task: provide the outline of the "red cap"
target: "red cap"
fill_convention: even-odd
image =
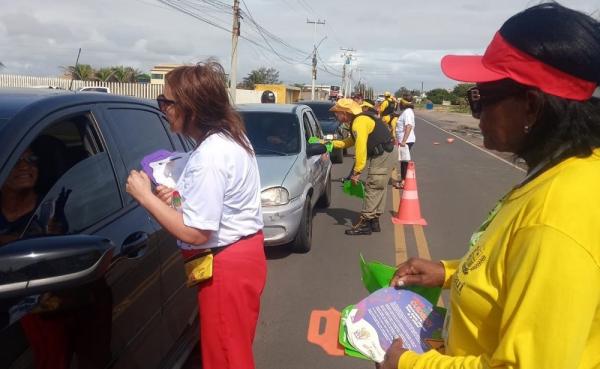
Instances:
[[[572,100],[584,101],[593,97],[600,97],[600,89],[596,82],[587,81],[564,72],[540,61],[509,44],[500,33],[496,34],[483,56],[466,56],[446,55],[441,62],[442,70],[448,77],[459,81],[470,82],[489,82],[508,78],[524,85],[535,87],[548,94]]]

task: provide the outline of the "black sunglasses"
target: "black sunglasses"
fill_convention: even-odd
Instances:
[[[475,119],[480,119],[481,113],[484,105],[490,105],[512,96],[519,95],[525,92],[527,88],[513,83],[490,83],[489,85],[477,86],[471,88],[467,91],[467,95],[466,97],[470,107],[472,115]]]
[[[166,109],[170,106],[176,104],[177,102],[173,100],[168,99],[163,95],[165,94],[161,94],[157,96],[156,100],[158,104],[160,110],[164,113],[166,113]]]

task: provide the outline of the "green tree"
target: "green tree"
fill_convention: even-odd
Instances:
[[[460,105],[467,105],[466,97],[467,95],[467,91],[471,88],[475,86],[475,84],[467,83],[462,83],[455,86],[452,92],[455,98],[455,102],[453,102],[453,104]]]
[[[437,88],[427,92],[427,98],[433,102],[435,104],[441,104],[444,100],[448,101],[452,101],[454,95],[446,90],[447,89]]]
[[[279,73],[276,69],[272,68],[261,67],[261,68],[252,71],[244,78],[242,83],[242,87],[250,89],[254,89],[254,85],[259,84],[276,84],[280,83],[279,78]]]
[[[82,80],[89,81],[94,79],[94,69],[88,64],[78,64],[74,66],[63,67],[64,72],[67,77],[75,80]]]
[[[145,73],[141,73],[137,75],[136,80],[139,83],[150,83],[151,79],[151,78],[150,74]]]
[[[95,79],[96,79],[103,82],[110,82],[113,77],[114,71],[110,68],[101,68],[95,71]]]

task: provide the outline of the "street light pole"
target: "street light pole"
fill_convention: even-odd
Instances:
[[[342,56],[345,59],[344,62],[342,74],[342,95],[343,97],[347,97],[348,91],[348,87],[346,86],[350,83],[349,82],[346,78],[346,65],[350,65],[350,61],[352,60],[352,52],[353,52],[357,51],[355,49],[341,48],[339,49],[345,52]]]
[[[307,24],[314,24],[313,42],[313,46],[312,69],[312,79],[311,96],[311,100],[315,100],[315,86],[317,75],[317,58],[316,31],[317,25],[324,25],[326,20],[320,21],[322,20],[312,21],[307,19]]]

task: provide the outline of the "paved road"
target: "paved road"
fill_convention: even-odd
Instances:
[[[332,206],[328,209],[318,210],[314,219],[313,249],[307,254],[291,254],[281,247],[267,249],[268,263],[268,282],[262,301],[261,317],[255,342],[256,365],[258,369],[295,369],[318,368],[336,369],[373,368],[372,364],[358,359],[327,356],[321,348],[307,342],[307,329],[310,312],[314,310],[325,310],[331,307],[339,310],[365,297],[367,292],[361,284],[358,262],[360,252],[368,259],[391,264],[411,256],[430,256],[434,259],[460,257],[464,252],[471,233],[476,229],[499,198],[523,177],[523,171],[483,151],[474,145],[461,140],[459,135],[451,145],[445,141],[450,135],[435,126],[449,127],[447,122],[435,122],[431,116],[426,116],[427,121],[418,116],[416,130],[417,142],[413,150],[422,215],[430,224],[422,228],[411,226],[393,226],[389,218],[398,205],[399,192],[388,186],[388,212],[382,220],[382,232],[371,236],[349,237],[342,232],[358,217],[361,201],[343,195],[340,182],[334,182]],[[343,164],[334,166],[333,178],[342,177],[349,172],[353,160],[347,157]],[[198,360],[197,352],[193,359]]]
[[[393,264],[396,260],[396,249],[410,257],[419,255],[413,226],[394,227],[387,216],[382,222],[382,233],[370,236],[348,237],[342,232],[358,215],[360,201],[344,196],[338,182],[333,188],[333,200],[330,208],[317,213],[314,220],[314,246],[310,253],[302,255],[290,254],[283,250],[268,249],[269,275],[255,345],[257,368],[266,369],[345,368],[372,368],[371,364],[357,359],[327,356],[322,349],[307,342],[307,326],[310,312],[315,309],[325,310],[332,306],[338,310],[363,298],[367,294],[360,282],[358,262],[360,252],[368,259]],[[498,199],[524,176],[522,171],[457,138],[451,145],[444,140],[450,135],[433,126],[436,122],[426,122],[418,117],[416,130],[417,138],[414,153],[422,214],[429,224],[424,230],[428,251],[434,259],[460,257],[465,251],[468,239]],[[348,174],[352,158],[346,158],[344,164],[334,166],[334,179]],[[388,208],[391,213],[394,209],[391,185],[388,194]]]

